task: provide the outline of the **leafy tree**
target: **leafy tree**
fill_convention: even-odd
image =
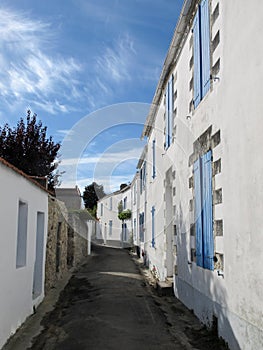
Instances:
[[[0,156],[24,172],[28,175],[33,176],[43,177],[47,176],[48,180],[49,189],[53,189],[58,182],[58,179],[61,174],[55,171],[59,163],[57,159],[60,146],[60,144],[54,142],[52,136],[47,137],[47,127],[42,125],[42,121],[38,121],[35,113],[32,117],[30,109],[27,112],[26,123],[22,117],[13,129],[7,124],[0,128]]]
[[[118,218],[123,221],[126,220],[132,219],[131,218],[132,213],[130,209],[126,209],[128,210],[123,211],[118,214]]]
[[[95,182],[93,182],[93,183],[85,187],[83,194],[83,198],[85,205],[86,208],[90,210],[94,210],[94,207],[97,207],[97,201],[102,198],[106,195],[103,188],[103,185],[99,185]]]

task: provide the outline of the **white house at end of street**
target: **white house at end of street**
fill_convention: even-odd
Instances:
[[[99,200],[97,203],[97,217],[99,221],[99,228],[96,234],[96,241],[115,247],[125,248],[131,246],[132,240],[132,220],[128,219],[123,221],[118,218],[119,210],[121,205],[123,211],[131,210],[131,186],[127,185],[126,187],[122,189],[107,195]]]

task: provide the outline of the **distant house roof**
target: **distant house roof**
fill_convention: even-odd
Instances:
[[[78,186],[76,186],[72,188],[57,188],[55,189],[56,197],[60,200],[64,202],[68,210],[76,210],[83,209],[84,207],[83,201],[80,190],[79,190]]]
[[[4,159],[0,157],[0,164],[2,164],[13,171],[14,172],[18,174],[23,177],[42,190],[48,193],[50,193],[49,191],[36,180],[34,179],[38,177],[32,177],[26,174],[22,171]]]

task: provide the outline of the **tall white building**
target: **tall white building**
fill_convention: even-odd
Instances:
[[[263,260],[262,214],[263,210],[263,161],[260,153],[263,148],[262,94],[261,83],[263,75],[263,21],[263,1],[186,0],[174,33],[144,128],[143,136],[147,137],[147,145],[139,168],[143,169],[143,161],[146,161],[146,174],[140,179],[146,195],[144,212],[145,218],[144,247],[150,268],[161,281],[173,276],[175,295],[205,323],[217,327],[219,335],[227,341],[231,349],[263,349],[263,302],[262,298],[263,280],[262,266]]]

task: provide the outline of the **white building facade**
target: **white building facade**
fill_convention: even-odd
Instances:
[[[0,310],[0,348],[33,311],[34,307],[37,307],[44,297],[44,286],[46,245],[47,231],[48,207],[48,193],[43,188],[20,171],[2,159],[0,157],[0,173],[1,177],[0,188],[1,195],[0,204],[1,229],[0,244],[0,269],[1,287]]]
[[[262,270],[263,254],[262,216],[263,208],[263,163],[260,152],[263,148],[263,124],[262,117],[263,103],[261,88],[263,73],[263,24],[263,1],[185,0],[171,43],[144,128],[142,136],[147,138],[147,144],[138,163],[136,175],[131,185],[131,200],[133,240],[139,254],[159,281],[173,280],[175,296],[197,315],[202,322],[217,329],[218,335],[226,341],[231,349],[263,349],[263,274]],[[100,218],[103,228],[111,219],[108,208]],[[111,196],[116,196],[116,203],[124,198],[120,192],[103,198],[104,209]]]
[[[119,210],[121,202],[122,210],[123,211],[131,210],[132,201],[131,194],[131,186],[129,185],[121,190],[112,193],[100,199],[97,203],[97,217],[99,221],[99,229],[97,229],[96,237],[97,241],[100,241],[101,243],[115,247],[119,247],[124,248],[131,246],[132,240],[132,219],[122,221],[118,217]]]
[[[145,250],[149,260],[149,267],[160,281],[173,276],[175,295],[205,323],[218,329],[218,334],[227,341],[231,349],[263,349],[263,301],[261,295],[263,284],[263,274],[261,264],[263,260],[262,212],[263,200],[263,163],[259,154],[263,146],[263,137],[261,79],[263,75],[262,45],[263,27],[262,23],[263,3],[258,0],[250,2],[211,0],[186,0],[171,43],[148,117],[145,124],[143,135],[147,137],[146,168]]]

